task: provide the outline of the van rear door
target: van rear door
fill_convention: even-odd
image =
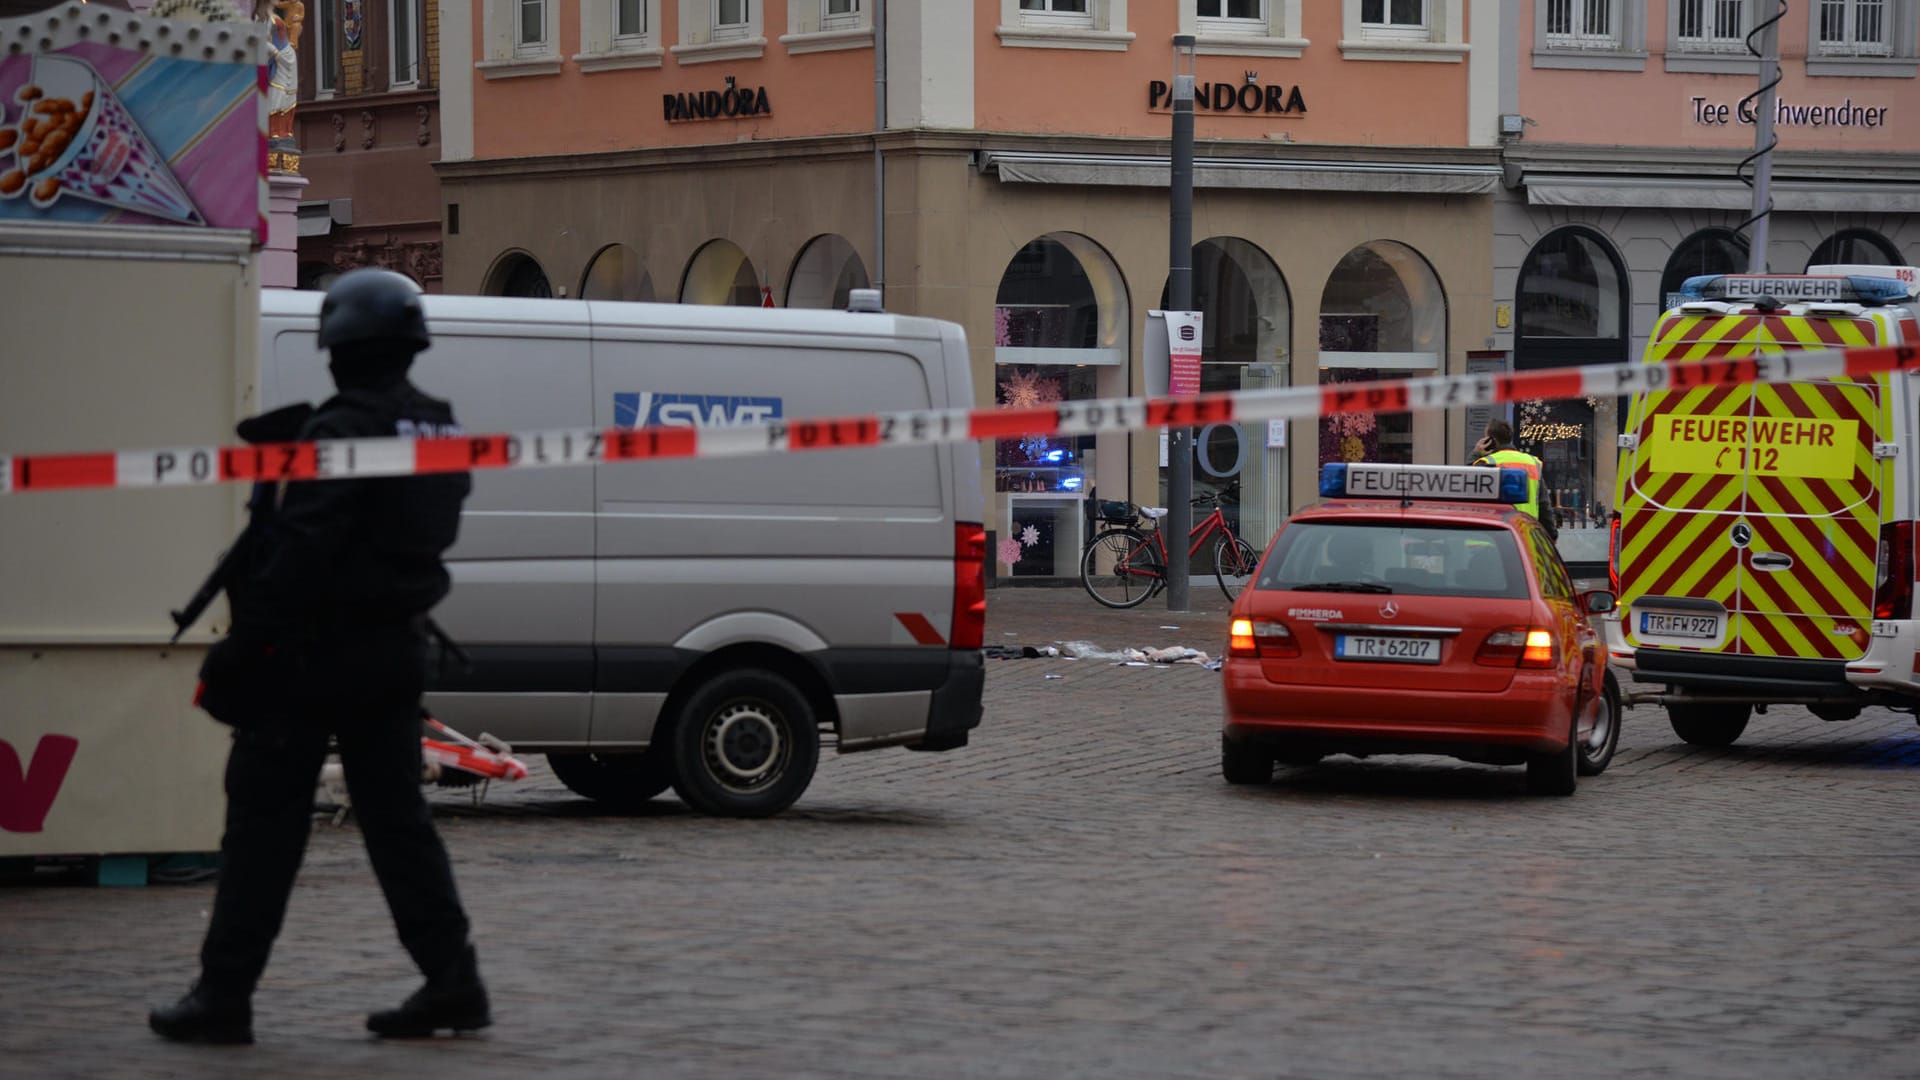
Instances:
[[[1884,491],[1891,491],[1892,462],[1874,457],[1874,443],[1891,440],[1887,378],[1880,376],[1777,384],[1723,385],[1646,394],[1629,413],[1628,431],[1639,436],[1626,458],[1618,564],[1628,640],[1637,647],[1821,660],[1855,660],[1869,645]],[[1881,339],[1882,330],[1872,317],[1682,312],[1665,315],[1655,330],[1645,360],[1685,363],[1771,352],[1870,345]]]

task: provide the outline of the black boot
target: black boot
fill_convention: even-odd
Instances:
[[[252,1044],[251,1009],[248,996],[214,993],[198,982],[174,1005],[150,1010],[149,1023],[153,1031],[172,1041],[223,1044]]]
[[[432,977],[397,1009],[373,1013],[367,1019],[367,1028],[379,1036],[391,1038],[429,1038],[440,1030],[450,1030],[456,1034],[488,1027],[491,1022],[488,996],[477,972],[477,959],[473,947],[468,945],[450,972]]]

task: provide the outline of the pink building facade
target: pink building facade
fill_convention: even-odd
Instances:
[[[1736,171],[1755,148],[1759,66],[1744,37],[1772,3],[1696,0],[1508,0],[1502,6],[1504,71],[1501,82],[1503,184],[1495,208],[1493,357],[1522,368],[1637,359],[1655,320],[1689,275],[1749,268],[1753,196]],[[1781,79],[1777,91],[1767,269],[1794,274],[1821,263],[1920,264],[1920,5],[1911,0],[1806,0],[1794,3],[1778,29]],[[1547,463],[1545,484],[1563,519],[1563,552],[1574,558],[1604,558],[1619,404],[1596,400],[1527,408],[1515,424]]]

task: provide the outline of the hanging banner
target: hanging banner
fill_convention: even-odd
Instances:
[[[1164,311],[1169,344],[1169,395],[1177,397],[1194,395],[1200,393],[1203,335],[1203,313],[1195,311]]]
[[[263,24],[213,24],[148,18],[99,6],[83,9],[77,5],[23,18],[0,20],[0,38],[26,48],[0,58],[0,218],[52,223],[160,225],[251,230],[265,243],[268,191],[266,165],[267,32]]]

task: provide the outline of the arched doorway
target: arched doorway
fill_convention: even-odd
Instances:
[[[1629,282],[1623,261],[1604,236],[1586,227],[1569,226],[1552,231],[1538,241],[1523,260],[1516,285],[1515,366],[1517,370],[1624,362],[1630,357]],[[1568,562],[1603,566],[1607,556],[1606,503],[1612,498],[1616,469],[1615,439],[1620,429],[1618,398],[1520,402],[1512,418],[1517,445],[1542,459],[1541,514],[1553,514],[1560,531],[1560,550]]]
[[[1291,301],[1286,284],[1275,261],[1255,244],[1238,237],[1210,237],[1193,248],[1193,306],[1203,314],[1201,392],[1261,389],[1290,384]],[[1229,524],[1259,550],[1286,516],[1288,504],[1288,460],[1283,433],[1275,446],[1265,420],[1246,424],[1214,424],[1195,431],[1192,489],[1195,496],[1218,495]],[[1164,466],[1161,471],[1161,503],[1165,506],[1168,478]],[[1161,308],[1169,303],[1168,291],[1162,289]]]
[[[1890,241],[1879,233],[1866,229],[1854,228],[1841,230],[1830,236],[1817,247],[1808,262],[1808,268],[1819,265],[1877,265],[1890,266],[1903,265],[1899,252]]]
[[[625,245],[616,243],[608,245],[595,255],[582,279],[578,295],[585,300],[651,301],[655,298],[653,282],[634,251]]]
[[[1323,291],[1320,308],[1318,369],[1320,385],[1437,373],[1445,365],[1447,306],[1441,284],[1423,255],[1396,241],[1376,240],[1352,249],[1338,262]],[[1319,422],[1319,462],[1361,460],[1412,464],[1416,455],[1414,420],[1409,412],[1333,416]],[[1437,460],[1437,446],[1426,460]]]
[[[1018,407],[1058,401],[1124,396],[1128,386],[1126,329],[1131,315],[1123,278],[1110,255],[1086,237],[1073,233],[1051,233],[1028,242],[1010,259],[997,288],[994,317],[995,403]],[[1106,498],[1128,498],[1125,435],[1000,439],[995,446],[994,488],[999,535],[997,559],[1012,576],[1077,576],[1089,493],[1100,486]]]
[[[550,282],[543,268],[531,255],[521,251],[510,251],[499,257],[486,276],[483,291],[484,295],[542,298],[550,298],[553,294]]]
[[[1675,248],[1662,273],[1660,288],[1662,311],[1678,306],[1680,300],[1679,291],[1687,278],[1700,275],[1744,273],[1748,269],[1750,246],[1746,238],[1730,229],[1719,227],[1698,230],[1686,238]]]
[[[690,261],[680,289],[680,301],[684,303],[752,307],[763,306],[763,298],[759,276],[749,257],[739,246],[728,240],[718,239],[706,243]]]
[[[870,288],[870,280],[863,262],[851,243],[838,234],[823,234],[809,242],[796,260],[786,288],[786,306],[796,308],[820,308],[845,310],[848,305],[850,290]]]

